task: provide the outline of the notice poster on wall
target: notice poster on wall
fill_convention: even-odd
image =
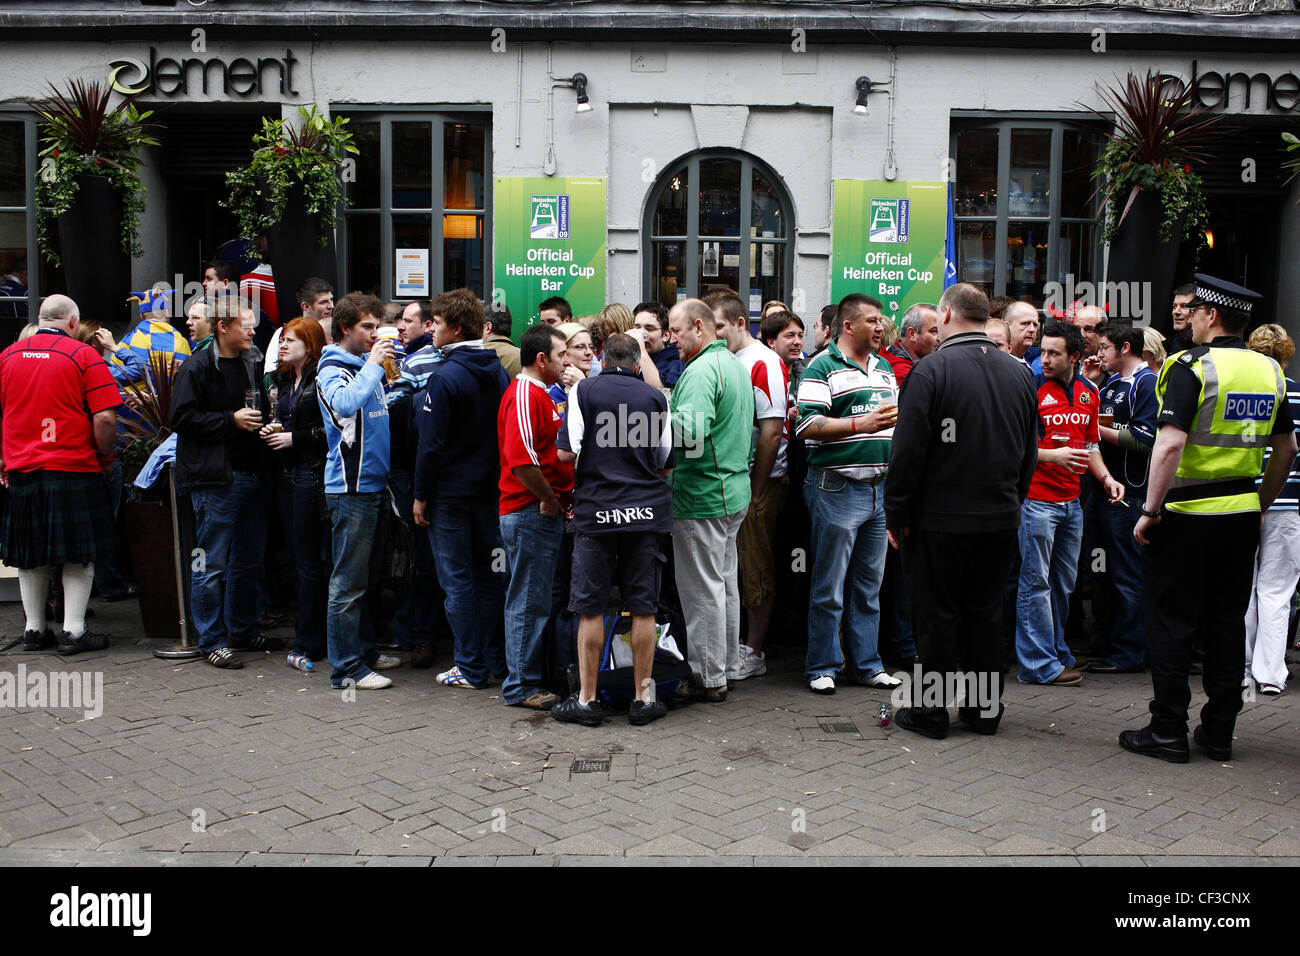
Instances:
[[[881,300],[884,314],[899,320],[910,305],[920,302],[937,303],[944,287],[947,192],[946,183],[860,180],[835,180],[833,184],[832,301],[838,301],[844,296],[858,291]]]
[[[423,298],[429,295],[428,277],[429,249],[399,248],[395,250],[396,283],[397,298]]]
[[[559,295],[570,302],[574,316],[596,314],[606,303],[606,181],[602,178],[544,178],[496,177],[494,200],[494,288],[488,307],[496,300],[509,308],[514,319],[513,337],[517,343],[525,329],[538,321],[539,303],[548,298]]]

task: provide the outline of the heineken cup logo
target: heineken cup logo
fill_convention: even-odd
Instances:
[[[570,197],[567,195],[531,196],[530,238],[547,240],[570,239]]]
[[[909,238],[910,199],[870,199],[869,242],[907,243]]]

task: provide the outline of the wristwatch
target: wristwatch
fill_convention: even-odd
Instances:
[[[1156,518],[1160,516],[1160,508],[1153,512],[1146,510],[1144,503],[1139,505],[1139,512],[1144,516],[1150,518]]]

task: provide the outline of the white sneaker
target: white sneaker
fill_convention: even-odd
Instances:
[[[810,690],[815,693],[826,695],[834,694],[836,689],[834,679],[829,675],[822,675],[811,680],[809,684]]]
[[[372,671],[370,674],[355,683],[353,686],[358,689],[367,690],[374,690],[385,689],[392,686],[393,680]]]
[[[751,677],[760,676],[766,673],[765,655],[761,653],[754,653],[748,646],[742,645],[740,653],[741,657],[738,675],[736,679],[743,680]]]
[[[372,666],[372,669],[378,671],[392,669],[402,666],[402,662],[400,658],[390,655],[380,655]]]
[[[865,682],[866,686],[881,688],[892,688],[901,686],[902,681],[894,677],[883,671],[881,671],[868,678]]]

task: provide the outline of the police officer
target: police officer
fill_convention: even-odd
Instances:
[[[1146,496],[1133,536],[1144,547],[1143,562],[1153,691],[1148,727],[1121,732],[1118,743],[1128,751],[1179,763],[1188,762],[1187,713],[1190,696],[1188,677],[1193,641],[1205,643],[1203,684],[1208,697],[1193,739],[1214,761],[1230,760],[1235,719],[1242,706],[1240,692],[1244,664],[1244,619],[1249,601],[1254,557],[1259,542],[1261,505],[1266,510],[1284,486],[1298,447],[1283,374],[1274,359],[1248,350],[1242,338],[1252,307],[1263,297],[1238,285],[1198,273],[1189,310],[1194,346],[1165,362],[1156,386],[1161,407]],[[1273,449],[1258,492],[1254,482],[1261,469],[1265,442]],[[1188,588],[1189,563],[1198,580]]]

